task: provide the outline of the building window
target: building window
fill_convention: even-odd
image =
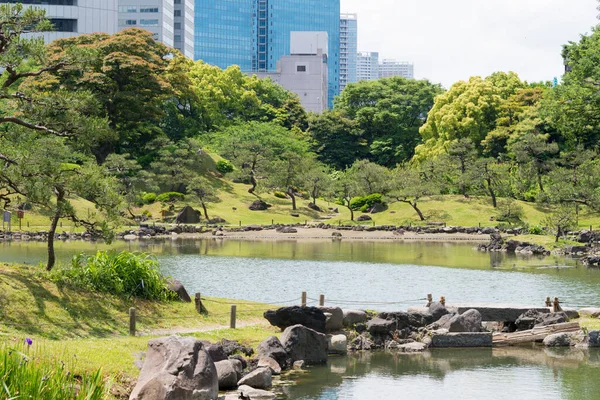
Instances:
[[[181,17],[181,10],[174,10],[174,16],[177,17]]]
[[[137,20],[133,19],[134,20],[121,20],[123,19],[119,20],[119,26],[136,26],[137,24]]]
[[[158,7],[145,6],[141,6],[140,9],[140,13],[158,13],[159,11]]]
[[[56,18],[56,19],[53,18],[49,20],[52,23],[54,27],[54,31],[59,32],[77,32],[77,20],[75,19],[60,19]]]
[[[306,72],[306,65],[297,65],[297,72]]]
[[[140,22],[140,26],[159,26],[159,20],[157,19],[141,19]]]
[[[122,13],[136,13],[137,11],[137,7],[134,5],[128,5],[124,6],[119,6],[119,12]]]
[[[175,24],[174,22],[174,29],[181,29],[181,24],[180,22],[176,22]]]

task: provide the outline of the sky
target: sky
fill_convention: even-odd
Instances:
[[[596,10],[597,0],[341,0],[342,12],[358,13],[358,51],[379,51],[380,59],[386,58],[412,62],[415,66],[415,78],[429,80],[449,88],[454,82],[467,79],[471,76],[486,76],[496,71],[515,71],[524,81],[546,81],[562,75],[564,70],[561,54],[562,46],[570,41],[578,41],[581,34],[590,33],[591,27],[600,22],[595,18],[600,12]]]

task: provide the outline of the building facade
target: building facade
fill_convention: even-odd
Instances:
[[[329,99],[328,94],[329,90],[328,73],[328,36],[326,32],[292,32],[290,40],[290,55],[283,56],[277,63],[275,72],[254,72],[249,75],[256,75],[260,78],[270,78],[292,92],[297,94],[304,109],[309,112],[321,113],[328,108]]]
[[[358,31],[357,14],[342,14],[340,20],[340,45],[339,68],[339,91],[342,92],[347,84],[357,82]]]
[[[385,59],[379,66],[379,78],[385,78],[389,77],[398,76],[403,77],[409,79],[414,79],[414,64],[407,62],[399,62],[395,60]]]
[[[256,0],[195,0],[195,21],[194,60],[202,60],[207,63],[224,69],[232,65],[239,65],[242,71],[252,71],[254,42],[253,31],[253,22]]]
[[[194,33],[195,17],[194,12],[195,0],[174,0],[174,47],[178,49],[187,57],[193,59],[194,57]]]
[[[370,80],[375,80],[379,79],[379,52],[361,52],[357,54],[357,81]]]
[[[118,31],[117,20],[118,4],[118,0],[105,0],[101,1],[93,0],[0,0],[0,3],[21,3],[25,5],[41,8],[46,10],[46,16],[54,25],[54,31],[50,32],[45,32],[42,34],[46,42],[50,42],[54,40],[78,35],[98,32],[102,32],[111,34]]]
[[[238,64],[243,72],[276,72],[278,62],[282,57],[291,55],[290,42],[290,33],[297,31],[325,31],[328,35],[329,101],[331,105],[334,97],[339,93],[339,56],[340,0],[195,0],[195,59],[223,68]]]
[[[129,28],[136,27],[152,32],[154,39],[163,43],[168,46],[174,47],[174,0],[118,0],[118,30]]]

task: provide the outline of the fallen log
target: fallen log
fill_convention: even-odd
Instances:
[[[581,329],[578,322],[567,322],[548,326],[536,327],[530,330],[508,333],[495,333],[492,340],[494,346],[498,346],[513,345],[525,343],[538,342],[542,341],[547,335],[558,333],[573,333],[577,332]]]

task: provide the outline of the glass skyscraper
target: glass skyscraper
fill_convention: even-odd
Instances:
[[[253,22],[256,0],[195,0],[195,21],[194,60],[201,60],[224,69],[232,65],[239,65],[242,71],[251,71],[252,67],[254,43],[253,28]]]
[[[292,31],[326,31],[329,37],[328,73],[329,79],[329,103],[332,104],[334,96],[339,93],[340,14],[340,0],[196,0],[195,15],[195,58],[223,68],[236,64],[245,72],[276,72],[277,62],[281,57],[290,55],[290,35]]]

